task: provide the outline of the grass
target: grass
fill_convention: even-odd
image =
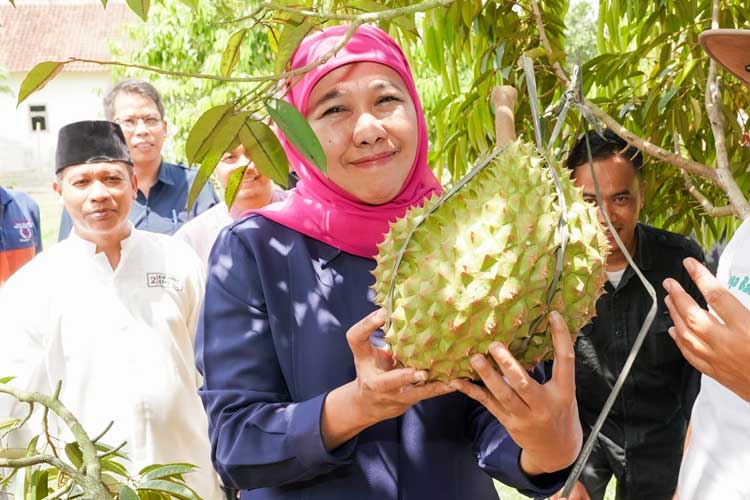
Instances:
[[[496,481],[495,484],[498,494],[501,500],[527,500],[530,498],[507,486]],[[615,500],[615,482],[614,477],[608,485],[604,500]]]

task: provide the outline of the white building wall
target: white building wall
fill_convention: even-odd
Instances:
[[[103,119],[103,113],[101,101],[104,93],[112,84],[108,73],[104,72],[63,72],[58,75],[41,90],[31,95],[16,108],[17,97],[21,82],[27,73],[11,73],[9,84],[14,94],[0,94],[0,165],[0,173],[21,172],[43,176],[52,175],[57,134],[62,126],[75,121],[91,119]],[[47,130],[43,132],[35,132],[31,130],[30,105],[46,105]]]

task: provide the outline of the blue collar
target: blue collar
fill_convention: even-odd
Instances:
[[[176,184],[174,177],[174,169],[176,168],[174,165],[167,163],[162,160],[159,167],[158,177],[158,181],[172,186]]]

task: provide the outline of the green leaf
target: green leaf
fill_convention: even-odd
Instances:
[[[0,384],[6,384],[16,378],[15,376],[6,376],[8,377],[4,377],[0,378]]]
[[[168,494],[181,500],[200,500],[200,497],[191,489],[185,485],[170,481],[161,479],[142,481],[139,484],[138,491],[145,490],[149,490]]]
[[[270,98],[265,104],[266,109],[271,117],[287,138],[295,147],[300,153],[308,159],[318,168],[324,173],[326,172],[326,159],[324,151],[317,137],[309,125],[306,120],[296,108],[287,102],[280,99]]]
[[[176,463],[174,464],[161,465],[146,472],[141,479],[141,481],[166,478],[174,476],[180,476],[183,474],[191,472],[196,469],[196,466],[185,463]]]
[[[0,430],[10,428],[21,422],[21,419],[17,418],[8,418],[6,419],[0,420]]]
[[[202,162],[207,152],[210,145],[212,136],[221,125],[222,122],[232,115],[233,111],[233,107],[228,104],[213,107],[203,113],[193,126],[187,138],[185,145],[185,150],[187,161],[191,164]]]
[[[232,114],[221,121],[221,122],[208,139],[208,150],[192,183],[190,189],[188,196],[187,205],[188,210],[191,209],[200,192],[210,177],[222,156],[229,148],[249,115],[248,111]]]
[[[242,29],[232,34],[229,39],[222,55],[220,70],[221,75],[227,77],[231,74],[233,70],[239,61],[241,46],[248,31],[247,29]]]
[[[67,456],[70,461],[76,469],[80,469],[83,463],[83,458],[82,453],[79,446],[77,442],[67,443],[64,449]]]
[[[149,8],[150,8],[150,0],[126,0],[127,3],[130,9],[140,17],[143,21],[147,21]]]
[[[259,171],[279,185],[286,188],[288,183],[289,163],[282,146],[277,137],[267,125],[259,121],[249,119],[240,130],[239,137],[248,156]]]
[[[102,469],[104,471],[108,471],[123,477],[129,477],[129,474],[126,468],[121,464],[113,460],[105,459],[101,461]],[[113,458],[115,456],[110,456]]]
[[[659,115],[663,113],[671,99],[672,99],[679,89],[680,88],[676,87],[670,90],[661,96],[658,102],[657,110]]]
[[[118,500],[140,500],[138,494],[131,488],[127,484],[123,484],[120,489],[118,496]]]
[[[102,5],[106,10],[108,0],[101,0]]]
[[[188,6],[191,10],[196,11],[197,11],[199,3],[199,0],[180,0],[184,5]]]
[[[308,21],[304,21],[299,24],[287,24],[283,29],[279,37],[277,55],[275,63],[275,72],[280,73],[285,70],[291,58],[299,44],[311,30],[314,25]]]
[[[66,62],[45,61],[38,64],[28,73],[22,82],[19,91],[17,103],[17,107],[31,94],[40,90],[61,71]]]
[[[15,1],[13,0],[9,0],[10,4],[14,7],[15,7]]]
[[[224,195],[224,199],[226,206],[231,208],[232,206],[243,177],[248,166],[243,166],[232,171],[229,176]]]
[[[380,3],[374,0],[355,0],[347,4],[347,6],[353,8],[366,12],[378,12],[390,8],[389,6]],[[413,16],[402,15],[391,19],[390,21],[411,33],[418,35],[418,31],[414,22]]]

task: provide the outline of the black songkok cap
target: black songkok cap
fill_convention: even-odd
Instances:
[[[123,162],[132,166],[132,160],[121,128],[118,124],[107,121],[81,121],[66,125],[59,130],[56,153],[55,174],[69,166],[101,162]]]

